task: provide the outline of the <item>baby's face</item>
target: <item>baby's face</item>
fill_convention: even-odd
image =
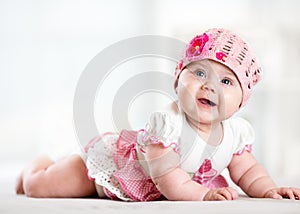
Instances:
[[[189,118],[197,121],[201,123],[207,123],[211,124],[215,122],[220,122],[232,116],[239,108],[242,101],[242,90],[238,80],[233,72],[227,67],[220,63],[207,59],[190,63],[182,72],[179,78],[179,83],[177,88],[177,92],[180,104],[183,110]]]

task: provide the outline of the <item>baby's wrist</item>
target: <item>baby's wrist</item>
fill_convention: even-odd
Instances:
[[[201,200],[203,201],[210,200],[211,194],[212,194],[212,190],[211,189],[207,189],[204,193],[203,191],[203,196]]]
[[[276,187],[275,187],[271,187],[269,188],[263,192],[263,194],[262,198],[270,198],[271,196],[270,197],[270,193],[271,195],[275,188],[276,190]]]

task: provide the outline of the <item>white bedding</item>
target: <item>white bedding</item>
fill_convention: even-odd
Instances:
[[[165,201],[143,202],[126,202],[98,199],[85,198],[83,199],[36,199],[14,194],[14,184],[16,173],[19,167],[0,167],[1,174],[0,181],[0,214],[21,213],[56,214],[60,213],[65,214],[69,213],[74,214],[80,213],[89,214],[98,213],[96,214],[119,213],[128,213],[132,214],[137,213],[150,214],[167,213],[173,214],[176,213],[191,213],[208,214],[212,213],[247,214],[253,213],[262,214],[266,213],[275,214],[291,214],[289,213],[300,214],[300,201],[283,200],[261,199],[249,198],[245,196],[241,196],[238,200],[221,202],[216,201],[212,202],[179,202]]]

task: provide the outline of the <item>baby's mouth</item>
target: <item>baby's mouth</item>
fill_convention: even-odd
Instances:
[[[216,103],[213,102],[205,98],[201,98],[197,100],[199,101],[199,102],[205,105],[213,107],[216,106]]]

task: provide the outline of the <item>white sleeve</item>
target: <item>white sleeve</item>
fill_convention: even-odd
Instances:
[[[150,134],[155,136],[159,138],[164,141],[172,141],[177,140],[178,130],[178,124],[176,124],[176,120],[174,116],[173,117],[167,113],[163,112],[157,112],[152,114],[149,121],[146,126],[146,131]]]
[[[138,137],[138,141],[139,145],[141,145],[145,146],[150,143],[151,144],[160,143],[165,147],[171,147],[174,149],[179,146],[178,145],[179,132],[180,124],[178,124],[178,119],[176,116],[168,114],[168,112],[156,112],[151,115],[149,122],[146,125],[144,132],[139,132]]]
[[[241,118],[237,117],[239,118],[234,118],[232,122],[234,127],[235,137],[234,154],[240,155],[245,151],[251,152],[252,150],[252,145],[254,141],[255,138],[255,134],[252,126],[249,122],[242,118]]]

